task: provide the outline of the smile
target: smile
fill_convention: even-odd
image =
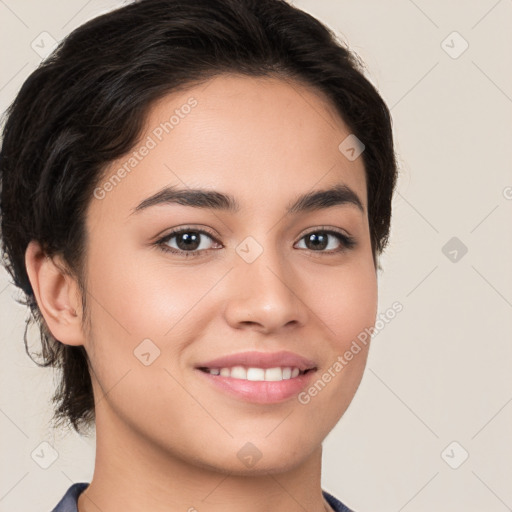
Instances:
[[[250,381],[260,381],[275,382],[290,379],[306,373],[308,370],[301,370],[296,367],[283,367],[265,368],[251,367],[247,368],[242,366],[232,366],[234,367],[212,368],[199,368],[200,370],[213,375],[218,375],[225,377]]]
[[[196,373],[210,386],[222,394],[240,400],[257,404],[273,404],[292,399],[298,395],[310,382],[318,367],[315,361],[289,351],[269,352],[250,351],[223,356],[213,360],[201,362],[195,366]]]

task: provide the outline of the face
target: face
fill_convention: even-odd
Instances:
[[[368,225],[365,172],[362,157],[348,160],[337,146],[351,133],[320,92],[276,78],[252,78],[230,75],[164,98],[151,109],[144,134],[130,153],[112,164],[96,190],[87,213],[88,248],[87,287],[92,329],[84,343],[91,362],[96,405],[96,428],[112,431],[147,446],[164,456],[233,473],[286,470],[295,467],[315,452],[349,406],[362,377],[369,345],[356,340],[359,334],[374,325],[377,307],[377,284]],[[313,194],[331,189],[331,193],[311,199]]]

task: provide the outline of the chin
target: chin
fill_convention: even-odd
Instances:
[[[267,439],[265,443],[256,441],[252,442],[244,441],[240,447],[226,448],[222,450],[222,455],[212,454],[206,460],[204,456],[194,459],[194,463],[211,471],[215,471],[219,473],[240,476],[253,476],[284,473],[292,470],[308,459],[317,449],[321,449],[321,444],[317,445],[305,446],[304,443],[297,443],[296,447],[281,441],[273,442]]]

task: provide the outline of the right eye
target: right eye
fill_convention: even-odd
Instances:
[[[187,257],[192,256],[198,256],[203,254],[207,251],[211,250],[211,248],[205,247],[202,238],[207,238],[218,243],[213,236],[208,231],[187,227],[172,231],[154,243],[164,251],[174,254]],[[176,247],[169,246],[169,242],[174,239],[176,239]]]

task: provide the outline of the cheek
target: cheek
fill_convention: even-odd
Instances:
[[[377,312],[378,291],[376,274],[372,262],[368,262],[367,259],[360,259],[347,266],[340,266],[336,271],[331,270],[322,272],[316,271],[314,275],[310,276],[315,286],[311,288],[308,295],[311,299],[311,304],[315,312],[322,320],[326,329],[326,334],[333,341],[334,347],[338,352],[344,351],[359,334],[374,325]]]
[[[214,283],[201,271],[194,272],[179,265],[166,266],[163,258],[156,263],[157,258],[133,257],[133,251],[130,257],[116,256],[113,252],[108,256],[102,256],[94,261],[91,257],[91,269],[89,281],[90,288],[97,297],[104,311],[98,311],[97,321],[112,324],[112,328],[129,336],[132,340],[148,338],[163,339],[172,329],[182,327],[178,324],[186,323],[186,316]]]
[[[319,285],[316,292],[316,311],[324,324],[326,336],[330,342],[328,356],[314,383],[306,392],[301,403],[308,409],[315,409],[315,415],[324,422],[330,424],[346,410],[356,392],[364,372],[371,339],[369,328],[373,326],[376,318],[378,297],[377,280],[373,262],[362,258],[345,267],[340,267],[337,272],[322,280],[317,274],[316,281]]]
[[[138,258],[132,249],[130,258],[122,257],[122,253],[130,254],[130,250],[114,252],[115,243],[107,251],[90,255],[90,269],[88,279],[89,298],[92,323],[91,335],[86,348],[92,363],[95,375],[104,390],[112,388],[130,371],[129,380],[159,386],[161,377],[168,388],[170,377],[162,372],[162,367],[181,365],[181,355],[195,332],[201,332],[201,322],[198,317],[204,318],[208,294],[219,280],[219,271],[208,272],[165,263],[163,258]],[[148,366],[144,366],[144,358],[152,361]],[[125,380],[120,389],[129,385]],[[134,400],[137,393],[131,395]]]

